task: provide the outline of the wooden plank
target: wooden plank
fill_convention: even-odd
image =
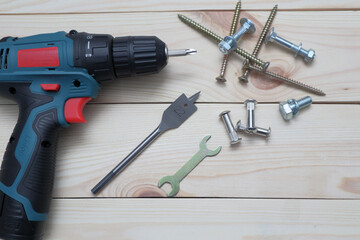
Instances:
[[[52,216],[47,228],[47,234],[45,239],[69,240],[76,239],[120,239],[133,240],[138,239],[149,240],[155,238],[161,240],[203,239],[216,240],[220,239],[269,240],[303,240],[307,239],[322,240],[356,240],[360,238],[359,201],[317,200],[255,200],[221,199],[162,200],[158,199],[114,199],[92,200],[85,199],[81,200],[53,200],[53,207]]]
[[[32,34],[74,29],[98,33],[108,33],[115,36],[134,35],[156,35],[167,43],[170,49],[187,48],[194,48],[198,50],[198,54],[194,56],[170,59],[168,67],[159,74],[155,75],[124,79],[104,84],[97,102],[102,103],[159,102],[171,102],[182,92],[189,94],[202,90],[202,94],[199,101],[204,102],[239,102],[249,98],[254,98],[262,102],[274,102],[291,98],[296,98],[304,96],[306,92],[264,78],[258,75],[253,75],[248,85],[239,84],[237,77],[241,74],[242,58],[235,56],[231,58],[227,74],[228,82],[222,85],[215,81],[223,57],[214,43],[179,21],[175,13],[161,13],[85,14],[77,14],[0,16],[0,28],[3,35],[24,36]],[[312,48],[316,50],[317,57],[314,63],[306,66],[301,58],[294,59],[293,54],[274,46],[265,46],[260,53],[261,59],[272,61],[269,69],[321,89],[327,93],[326,97],[313,96],[315,101],[328,102],[359,102],[360,96],[359,68],[360,56],[360,30],[359,26],[360,12],[279,12],[275,22],[276,31],[295,43],[303,42],[305,48]],[[232,17],[232,12],[202,12],[186,13],[186,15],[198,21],[223,36],[227,34]],[[247,36],[241,46],[251,52],[255,45],[269,12],[242,12],[240,16],[249,18],[255,21],[258,31],[252,36]],[[10,103],[2,99],[0,103]]]
[[[53,0],[45,1],[33,0],[27,1],[16,0],[12,1],[6,1],[2,3],[1,13],[6,14],[33,13],[73,13],[96,12],[128,12],[151,11],[165,11],[194,10],[217,10],[221,9],[225,10],[233,10],[236,2],[235,0],[230,1],[230,0],[223,1],[213,0],[206,1],[202,0],[198,1],[182,0],[184,1],[174,0],[167,1],[165,0],[147,1],[135,0],[130,1],[122,0],[115,1],[111,0],[98,1],[96,0],[86,0],[72,1],[68,0],[60,1]],[[340,9],[359,9],[360,5],[358,1],[354,0],[338,1],[334,0],[324,1],[311,1],[291,0],[273,1],[247,0],[242,2],[242,8],[248,10],[271,9],[275,4],[279,4],[280,8],[286,10],[316,10],[326,10],[331,9],[335,10]]]
[[[229,139],[218,114],[225,110],[232,110],[231,115],[234,124],[239,119],[246,120],[245,106],[238,104],[198,104],[198,111],[178,129],[166,133],[158,139],[98,196],[103,197],[128,197],[165,196],[169,190],[168,186],[158,190],[157,183],[161,177],[173,174],[198,151],[201,139],[207,135],[213,135],[208,144],[211,150],[220,145],[224,147],[218,156],[206,159],[182,182],[179,197],[242,197],[287,198],[359,198],[360,194],[360,135],[358,124],[360,113],[360,105],[313,105],[288,123],[281,118],[276,104],[259,104],[256,110],[256,125],[263,127],[272,127],[272,133],[268,142],[260,137],[253,137],[242,134],[243,140],[240,145],[230,146]],[[55,190],[55,197],[93,197],[89,190],[150,133],[155,129],[159,122],[163,111],[169,105],[161,104],[124,104],[120,105],[94,104],[86,108],[85,114],[88,124],[74,125],[62,132],[58,148],[58,155]],[[2,106],[0,110],[0,136],[1,156],[16,120],[17,110],[12,106]]]

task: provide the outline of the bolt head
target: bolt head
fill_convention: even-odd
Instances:
[[[221,117],[224,115],[228,114],[229,113],[231,112],[228,110],[222,112],[218,115]]]
[[[315,56],[315,51],[312,49],[311,48],[308,52],[308,53],[304,60],[306,61],[304,62],[311,63],[313,61],[316,55]]]
[[[242,18],[240,21],[240,23],[242,26],[243,27],[247,28],[247,33],[251,34],[255,32],[256,30],[255,24],[250,20],[246,18]]]
[[[254,105],[254,107],[257,103],[257,101],[253,99],[247,99],[244,103],[246,107],[248,103],[253,103]]]
[[[277,37],[277,33],[275,33],[274,28],[274,27],[272,28],[271,29],[268,35],[265,40],[265,44],[268,44],[268,42],[273,42],[276,37]]]
[[[293,118],[294,114],[292,109],[289,103],[287,102],[281,102],[279,106],[279,109],[282,116],[284,120],[289,120]]]
[[[240,139],[236,131],[233,132],[231,132],[230,135],[231,142],[229,143],[233,144],[231,145],[239,143],[242,139],[241,137]]]
[[[231,36],[226,36],[223,41],[221,41],[218,45],[219,50],[225,55],[229,54],[229,53],[237,48],[237,41]]]

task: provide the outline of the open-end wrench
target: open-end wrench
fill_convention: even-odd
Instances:
[[[103,188],[117,175],[127,167],[139,154],[151,144],[154,140],[164,132],[168,130],[177,128],[185,122],[197,109],[194,103],[201,93],[199,92],[189,98],[184,94],[183,94],[176,100],[164,111],[163,115],[162,120],[159,126],[139,145],[122,161],[101,180],[91,191],[96,194]]]
[[[176,172],[176,174],[172,176],[166,176],[160,179],[158,183],[158,187],[160,188],[166,183],[170,184],[172,188],[172,190],[168,195],[168,197],[172,197],[174,196],[179,192],[180,188],[180,182],[199,164],[204,158],[209,157],[215,156],[220,152],[222,147],[220,146],[215,150],[211,151],[206,147],[206,143],[211,137],[212,136],[207,136],[203,138],[203,139],[200,143],[200,149],[182,168]]]

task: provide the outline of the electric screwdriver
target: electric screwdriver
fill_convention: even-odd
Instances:
[[[42,235],[42,225],[47,218],[52,194],[58,133],[59,127],[67,127],[72,123],[81,123],[85,122],[82,111],[86,103],[97,97],[101,83],[119,78],[159,72],[167,63],[168,57],[192,54],[197,51],[190,49],[168,51],[164,42],[154,36],[116,37],[106,34],[90,34],[73,30],[68,33],[62,32],[36,35],[22,38],[12,37],[6,37],[0,40],[0,95],[18,102],[19,108],[19,115],[17,123],[9,141],[0,170],[0,239],[40,239]]]

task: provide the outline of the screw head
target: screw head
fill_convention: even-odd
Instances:
[[[274,28],[275,27],[272,27],[268,35],[265,40],[265,44],[268,44],[268,42],[273,42],[276,37],[277,37],[277,33],[275,33]]]
[[[248,78],[245,74],[237,78],[239,79],[239,80],[245,83],[248,83],[249,82]]]
[[[308,53],[306,57],[304,58],[305,62],[310,63],[313,61],[316,55],[315,56],[315,51],[313,49],[309,49],[311,50],[308,50]]]
[[[253,22],[250,20],[246,18],[242,18],[240,21],[240,25],[241,23],[242,27],[246,27],[248,29],[247,32],[247,33],[251,34],[255,32],[256,30],[256,28]]]
[[[215,78],[217,79],[216,80],[220,82],[226,82],[227,81],[224,76],[219,76]]]

